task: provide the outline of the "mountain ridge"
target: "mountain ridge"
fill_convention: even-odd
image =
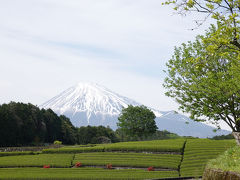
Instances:
[[[39,106],[46,109],[50,108],[58,114],[63,114],[69,117],[74,126],[85,126],[90,125],[97,126],[101,125],[105,126],[109,126],[113,129],[117,128],[118,117],[121,112],[122,108],[125,108],[129,105],[138,106],[143,105],[135,101],[126,97],[120,95],[108,89],[103,86],[93,83],[83,82],[71,87]],[[195,122],[187,117],[178,113],[175,113],[175,111],[161,111],[148,107],[148,108],[152,110],[156,116],[155,120],[157,125],[159,129],[163,130],[167,130],[174,133],[184,136],[210,137],[216,135],[224,134],[228,134],[229,131],[220,130],[222,131],[215,134],[212,132],[214,128],[210,126],[206,125],[202,123]]]
[[[56,111],[61,114],[67,111],[72,111],[73,115],[78,112],[82,112],[87,111],[88,119],[91,113],[97,114],[98,113],[113,115],[119,115],[123,107],[126,108],[130,104],[136,106],[142,105],[137,102],[126,97],[120,95],[96,83],[78,83],[78,84],[69,88],[58,95],[52,98],[48,101],[39,106],[45,108],[50,108]],[[156,116],[161,116],[161,112],[151,108],[154,112]]]

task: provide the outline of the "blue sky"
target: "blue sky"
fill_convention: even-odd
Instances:
[[[0,104],[12,101],[30,102],[38,106],[64,90],[82,81],[88,81],[100,84],[122,95],[133,99],[148,106],[161,110],[177,110],[178,106],[172,99],[165,97],[162,85],[165,76],[164,72],[166,62],[172,57],[174,46],[178,46],[182,43],[191,40],[198,34],[202,34],[207,26],[204,26],[192,31],[195,26],[193,21],[202,18],[197,15],[184,16],[176,15],[170,6],[161,6],[162,0],[68,0],[10,0],[6,1],[0,0],[0,69]]]

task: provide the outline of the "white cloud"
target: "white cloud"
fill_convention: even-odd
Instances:
[[[202,32],[202,28],[194,32],[187,30],[193,27],[192,19],[173,16],[171,8],[162,6],[160,0],[90,0],[86,1],[82,0],[11,0],[1,2],[0,11],[0,83],[0,104],[11,100],[16,101],[32,102],[34,104],[40,104],[65,89],[80,81],[90,81],[99,83],[117,92],[146,105],[163,110],[177,109],[177,105],[171,99],[164,96],[163,89],[161,85],[164,77],[162,72],[165,63],[171,56],[174,46],[191,39],[197,34]]]

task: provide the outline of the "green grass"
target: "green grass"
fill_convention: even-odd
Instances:
[[[240,148],[239,146],[235,146],[235,147],[229,149],[221,155],[216,159],[212,160],[207,164],[207,168],[218,169],[220,169],[224,171],[232,171],[240,173]]]
[[[17,152],[19,151],[13,151],[15,152],[0,152],[0,157],[5,156],[10,156],[25,155],[30,155],[39,154],[40,152],[26,151]]]
[[[235,146],[235,143],[236,144],[234,140],[219,140],[199,139],[188,139],[186,143],[183,159],[183,161],[180,168],[180,173],[182,177],[191,176],[202,176],[203,172],[208,161],[215,158],[229,148]]]
[[[76,153],[91,152],[102,152],[104,151],[104,147],[100,145],[99,146],[87,147],[78,147],[80,146],[72,147],[65,147],[61,148],[49,149],[45,149],[41,152],[49,154],[50,153],[54,153],[52,154],[59,153]]]
[[[143,170],[113,170],[94,168],[52,168],[48,169],[38,168],[0,168],[0,179],[25,179],[29,180],[30,179],[43,179],[52,179],[50,180],[57,179],[111,179],[115,179],[113,180],[122,179],[148,179],[161,178],[174,177],[178,177],[178,173],[174,171],[161,171],[163,172],[155,171],[151,171],[151,172]]]
[[[45,149],[44,148],[43,153],[73,153],[94,152],[119,151],[130,152],[128,151],[139,152],[179,152],[179,154],[182,150],[185,139],[174,139],[170,140],[164,140],[144,141],[126,142],[116,143],[110,144],[98,145],[91,147],[78,147],[80,146],[73,147],[69,147],[54,149]]]
[[[44,165],[51,165],[51,167],[69,167],[71,166],[71,162],[73,158],[73,155],[71,154],[41,154],[37,155],[26,155],[12,156],[8,156],[0,157],[0,167],[41,167]]]
[[[0,179],[31,179],[36,176],[39,179],[95,179],[118,179],[148,179],[159,178],[178,177],[178,172],[177,170],[182,157],[181,152],[185,139],[176,139],[172,140],[162,140],[135,142],[128,142],[109,144],[98,145],[90,147],[75,146],[53,149],[43,150],[44,153],[36,155],[28,155],[29,152],[24,153],[20,152],[3,154],[0,158]],[[193,177],[202,176],[203,171],[208,161],[215,158],[229,148],[236,145],[234,140],[220,140],[198,139],[187,139],[184,151],[183,160],[180,167],[180,174],[182,177],[193,176]],[[214,160],[209,163],[209,166],[216,168],[220,168],[224,170],[231,170],[240,169],[240,150],[233,148],[226,152],[220,159]],[[76,162],[81,162],[83,166],[104,166],[107,164],[111,164],[116,167],[141,167],[147,169],[147,167],[152,166],[156,168],[164,168],[175,169],[175,171],[161,171],[149,172],[145,170],[127,169],[111,170],[96,168],[88,168],[84,167],[80,168],[69,168]],[[59,167],[47,169],[38,168],[48,164],[52,167]],[[221,163],[224,159],[225,164],[221,164]],[[16,167],[26,167],[24,168],[14,168]],[[13,168],[6,168],[8,167],[15,167]]]
[[[107,164],[112,164],[113,166],[134,167],[147,167],[151,166],[161,168],[178,169],[181,159],[182,155],[166,154],[155,154],[135,153],[116,153],[103,152],[101,153],[85,153],[77,154],[75,155],[74,164],[77,162],[81,162],[84,165],[101,165],[105,166]]]
[[[185,139],[172,139],[170,140],[159,140],[135,142],[125,142],[109,144],[104,146],[105,147],[105,151],[132,151],[139,152],[143,151],[158,152],[181,152],[182,150]]]

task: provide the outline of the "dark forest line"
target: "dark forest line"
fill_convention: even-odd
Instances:
[[[60,141],[64,144],[89,144],[112,143],[122,141],[127,141],[138,140],[137,137],[130,137],[125,134],[119,128],[115,131],[108,127],[100,126],[74,127],[71,122],[70,119],[63,115],[59,116],[50,109],[45,110],[31,104],[30,103],[26,104],[22,103],[11,102],[8,104],[4,104],[0,105],[0,147],[21,146],[36,146],[47,144],[51,144],[56,140]],[[157,131],[156,133],[144,139],[145,140],[178,138],[178,135],[167,131]]]
[[[52,143],[56,140],[62,141],[63,144],[80,144],[97,143],[101,143],[100,141],[109,140],[107,141],[116,142],[117,140],[114,131],[109,128],[101,126],[97,127],[85,127],[77,128],[73,126],[70,120],[66,116],[62,115],[59,116],[50,109],[41,109],[29,103],[27,104],[21,103],[11,102],[8,104],[4,104],[0,105],[0,147],[13,146],[21,146],[38,145],[42,145],[46,143]]]
[[[45,110],[33,105],[29,103],[27,104],[18,102],[11,102],[8,104],[4,104],[0,105],[0,147],[15,146],[31,146],[38,145],[51,144],[56,140],[60,141],[64,144],[89,144],[108,143],[121,141],[138,140],[134,137],[130,137],[126,135],[119,128],[115,131],[108,127],[101,126],[74,127],[71,122],[70,119],[63,115],[59,116],[50,109]],[[155,134],[145,140],[158,139],[164,139],[175,138],[179,136],[167,131],[157,131]]]

